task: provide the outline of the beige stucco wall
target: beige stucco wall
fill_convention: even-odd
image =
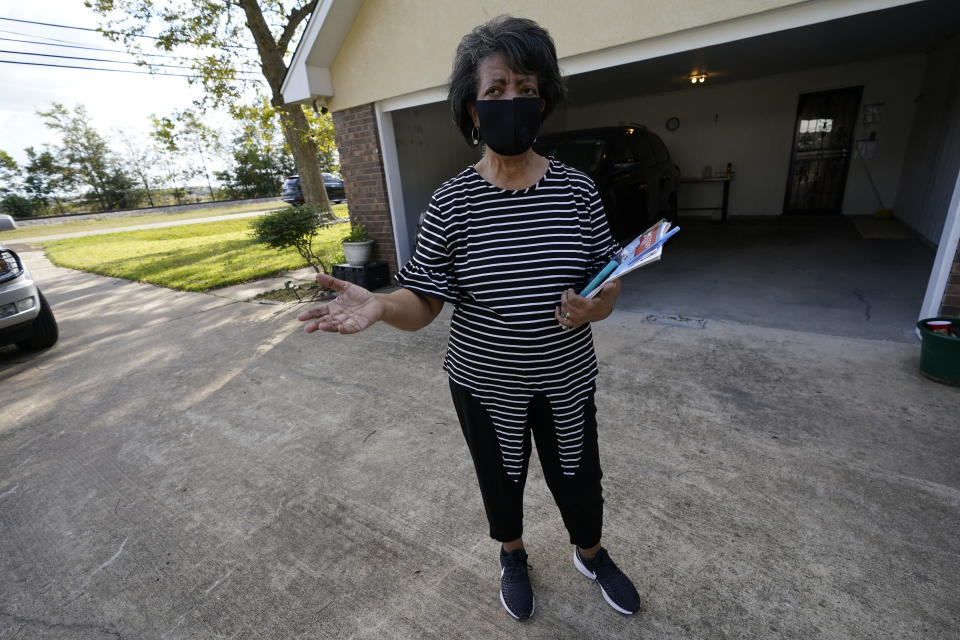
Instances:
[[[725,0],[721,2],[698,0],[602,0],[595,2],[564,0],[385,0],[365,0],[331,68],[334,96],[329,106],[335,111],[358,105],[400,96],[443,85],[448,77],[455,49],[461,37],[475,26],[501,13],[532,18],[549,30],[555,41],[561,59],[751,15],[803,3],[796,0]]]

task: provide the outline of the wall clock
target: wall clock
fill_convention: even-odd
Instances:
[[[679,128],[680,122],[677,117],[670,117],[666,122],[665,126],[668,131],[675,131]]]

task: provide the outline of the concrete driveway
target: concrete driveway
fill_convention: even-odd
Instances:
[[[918,375],[918,345],[755,327],[707,318],[693,323],[625,309],[594,328],[602,367],[598,399],[606,496],[605,545],[636,582],[647,606],[643,614],[625,618],[605,605],[597,588],[573,568],[565,532],[536,464],[528,484],[526,537],[538,603],[535,618],[521,624],[508,617],[498,601],[497,545],[489,540],[475,480],[440,368],[450,311],[420,333],[403,333],[382,325],[356,337],[304,335],[294,318],[300,307],[255,305],[207,295],[182,293],[55,268],[33,250],[23,255],[50,298],[61,326],[61,342],[51,350],[30,356],[0,349],[0,638],[13,638],[891,638],[956,638],[960,622],[960,433],[960,389],[932,383]]]

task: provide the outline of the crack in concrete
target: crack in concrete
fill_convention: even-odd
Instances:
[[[662,315],[656,314],[647,314],[644,319],[644,322],[682,328],[698,329],[701,330],[707,327],[708,321],[703,318],[696,318],[685,316],[681,314]]]
[[[861,293],[857,291],[852,291],[857,297],[865,306],[865,316],[867,321],[870,321],[871,319],[872,306]]]

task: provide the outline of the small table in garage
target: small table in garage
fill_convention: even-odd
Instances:
[[[712,183],[723,182],[722,201],[720,207],[704,207],[678,208],[678,211],[717,210],[721,210],[721,222],[725,222],[727,218],[729,195],[729,189],[731,176],[721,176],[717,177],[704,178],[690,177],[680,177],[680,183]]]

